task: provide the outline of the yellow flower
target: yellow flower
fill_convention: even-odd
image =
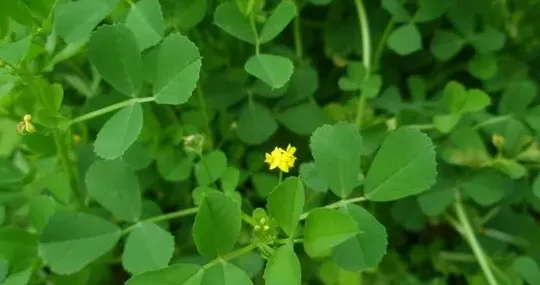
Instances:
[[[274,150],[270,153],[265,153],[265,163],[269,163],[269,169],[272,170],[277,167],[282,171],[287,173],[290,168],[294,167],[294,165],[296,158],[294,154],[297,149],[289,144],[286,150],[275,146]]]
[[[27,114],[23,116],[23,121],[19,122],[17,126],[17,131],[22,134],[31,133],[37,132],[35,127],[32,123],[32,116],[28,114]]]

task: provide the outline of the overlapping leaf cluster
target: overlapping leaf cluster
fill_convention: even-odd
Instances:
[[[538,219],[540,211],[539,140],[540,123],[539,76],[535,70],[540,61],[539,6],[537,1],[395,0],[218,0],[12,0],[0,2],[0,284],[125,284],[129,285],[304,284],[536,284],[540,281]],[[265,166],[265,152],[291,144],[297,147],[295,165],[287,174]]]

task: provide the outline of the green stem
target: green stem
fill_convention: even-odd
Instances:
[[[374,65],[373,70],[378,70],[378,69],[380,65],[380,60],[382,56],[383,51],[388,38],[395,24],[394,20],[392,18],[388,23],[385,29],[374,54]]]
[[[302,39],[301,30],[301,23],[300,12],[296,17],[294,21],[294,40],[295,48],[297,59],[302,59],[303,55]]]
[[[371,71],[371,40],[367,15],[362,0],[354,0],[358,16],[359,23],[359,27],[361,31],[362,39],[362,55],[363,63],[365,67],[366,71],[366,78],[368,77]],[[367,99],[361,93],[357,103],[356,118],[355,123],[358,129],[361,127],[364,114],[364,111]]]
[[[258,224],[256,220],[251,216],[247,214],[244,212],[241,213],[242,220],[244,220],[244,221],[252,226],[257,226]]]
[[[470,246],[484,274],[489,285],[499,285],[492,271],[487,257],[477,239],[470,222],[461,202],[459,194],[454,205],[454,206],[457,217],[459,221],[462,226],[463,232],[464,237]]]
[[[278,179],[278,185],[281,184],[281,183],[283,179],[283,171],[280,170],[279,172]]]
[[[208,138],[209,143],[211,147],[213,146],[213,142],[210,125],[210,118],[207,111],[207,107],[203,92],[201,88],[200,85],[197,89],[197,93],[199,102],[206,125],[206,134]]]
[[[79,190],[78,185],[78,176],[73,167],[72,163],[69,158],[69,155],[66,144],[64,143],[64,139],[62,135],[59,131],[55,131],[53,135],[55,143],[57,149],[58,157],[64,170],[68,176],[70,181],[70,185],[80,207],[83,208],[85,203],[84,202],[84,198]]]
[[[194,208],[183,209],[178,211],[165,214],[158,216],[152,217],[141,221],[124,229],[122,234],[125,234],[131,231],[137,227],[139,223],[146,222],[151,222],[155,223],[158,222],[172,219],[186,216],[194,214],[198,212],[199,208],[197,207],[192,207]]]
[[[360,94],[358,99],[357,106],[355,124],[357,128],[360,128],[362,125],[363,118],[364,114],[364,111],[366,103],[366,97],[361,94]]]
[[[253,249],[257,248],[258,245],[254,244],[250,244],[248,245],[223,256],[216,259],[204,265],[203,268],[206,269],[210,268],[222,262],[228,261],[252,251]]]
[[[504,115],[502,116],[497,116],[484,121],[479,123],[474,126],[474,129],[478,129],[486,126],[498,123],[503,122],[512,118],[512,116],[510,115]]]
[[[133,104],[140,103],[151,102],[155,100],[155,98],[153,97],[144,97],[142,98],[135,98],[126,100],[94,111],[83,115],[73,119],[70,121],[70,125],[88,120],[105,114],[116,110]]]
[[[346,205],[364,201],[368,200],[365,197],[361,196],[362,197],[358,197],[347,199],[341,200],[327,205],[323,207],[326,208],[332,209],[341,207]],[[305,212],[307,213],[303,213],[300,217],[300,220],[302,220],[306,219],[310,212]]]
[[[255,19],[254,15],[252,14],[250,17],[250,24],[252,31],[255,36],[255,54],[258,55],[259,55],[260,51],[260,41],[256,26]]]
[[[367,76],[371,70],[371,40],[370,36],[368,20],[366,12],[362,0],[354,0],[358,16],[360,31],[361,29],[362,41],[362,50],[363,62],[366,69]]]
[[[494,229],[485,229],[484,231],[483,229],[483,234],[488,237],[507,243],[512,244],[519,247],[526,248],[530,246],[530,244],[527,240],[520,237],[514,236],[510,234]]]

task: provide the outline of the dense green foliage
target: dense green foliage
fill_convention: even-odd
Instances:
[[[0,5],[0,284],[110,285],[247,285],[472,284],[477,285],[540,284],[540,148],[540,101],[538,91],[540,56],[540,2],[536,0],[151,0],[1,0]]]

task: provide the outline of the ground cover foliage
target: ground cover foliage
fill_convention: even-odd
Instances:
[[[44,284],[209,285],[392,284],[540,284],[540,186],[539,165],[540,101],[537,97],[540,59],[540,2],[535,0],[282,0],[77,0],[9,0],[0,2],[0,285]]]

